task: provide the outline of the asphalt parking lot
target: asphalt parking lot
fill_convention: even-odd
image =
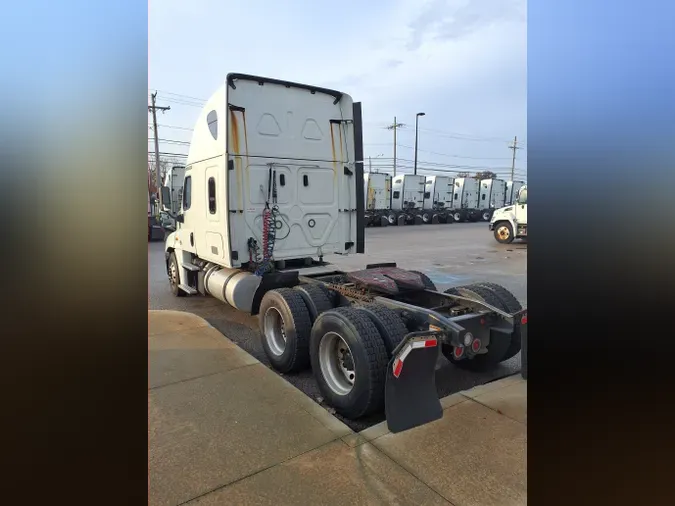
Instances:
[[[484,281],[501,284],[508,289],[526,306],[527,244],[516,242],[506,246],[496,243],[486,223],[458,223],[448,224],[377,228],[366,229],[366,251],[365,255],[333,256],[324,258],[342,270],[358,270],[368,263],[395,262],[401,267],[425,272],[441,290],[454,286]],[[212,298],[197,296],[177,298],[170,293],[164,262],[163,241],[148,243],[149,282],[148,309],[166,309],[187,311],[201,316],[239,346],[265,364],[269,365],[260,343],[257,318],[240,312]],[[454,368],[442,356],[437,364],[436,383],[439,396],[445,396],[516,373],[520,370],[520,354],[488,373],[474,373]],[[285,375],[285,379],[317,402],[323,402],[310,370],[299,374]],[[356,421],[342,420],[355,431],[359,431],[383,420],[383,414]]]

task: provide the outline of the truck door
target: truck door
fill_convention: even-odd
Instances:
[[[181,212],[184,222],[178,225],[177,236],[179,243],[180,249],[194,253],[196,252],[194,231],[195,233],[195,225],[199,220],[200,199],[194,199],[195,183],[199,183],[194,179],[199,179],[198,173],[187,170],[185,174],[183,189],[181,208]]]
[[[516,207],[516,219],[519,224],[527,224],[527,187],[522,187],[518,196]]]

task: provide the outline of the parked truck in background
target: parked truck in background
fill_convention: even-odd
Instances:
[[[422,224],[422,213],[424,201],[425,176],[421,175],[406,174],[397,176],[393,179],[392,188],[392,198],[391,211],[389,215],[390,224],[402,225],[417,224]]]
[[[506,182],[500,179],[492,178],[490,179],[484,179],[480,181],[480,195],[479,202],[480,214],[482,221],[489,222],[495,210],[505,206],[506,186]]]
[[[470,221],[475,222],[480,218],[479,203],[479,181],[471,177],[455,178],[454,183],[453,216],[455,220],[459,222]]]
[[[166,268],[170,289],[175,296],[212,296],[248,314],[258,315],[262,345],[273,368],[287,375],[311,368],[325,402],[343,416],[354,419],[384,410],[390,431],[399,432],[442,417],[443,413],[434,382],[437,360],[441,351],[454,366],[473,371],[493,368],[517,354],[527,331],[527,312],[505,288],[489,283],[479,283],[438,292],[432,280],[420,272],[401,269],[392,263],[368,265],[362,270],[346,273],[324,263],[324,255],[365,252],[365,214],[361,106],[348,95],[335,90],[242,74],[228,74],[226,82],[207,102],[196,124],[186,165],[181,213],[176,218],[178,228],[165,241]],[[413,188],[407,196],[402,180],[397,200],[420,203],[424,176],[410,179]]]
[[[500,243],[505,244],[509,244],[515,239],[519,239],[527,238],[527,185],[523,185],[518,192],[515,203],[496,210],[493,215],[488,228],[493,231],[495,239]]]
[[[148,242],[163,239],[165,234],[162,226],[158,218],[160,213],[158,207],[157,199],[151,195],[149,187],[148,188],[148,210],[147,214],[148,220]]]
[[[507,181],[506,184],[505,195],[505,199],[504,206],[508,206],[515,203],[517,199],[518,194],[522,186],[526,183],[522,181]]]
[[[389,215],[391,208],[391,175],[384,173],[369,172],[364,174],[365,208],[365,214],[366,226],[385,226],[389,225]]]
[[[446,176],[426,176],[423,209],[422,215],[423,223],[452,223],[455,221],[452,212],[453,200],[454,178]]]

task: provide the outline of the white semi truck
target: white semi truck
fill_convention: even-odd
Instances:
[[[393,179],[392,188],[392,198],[391,211],[389,215],[390,224],[395,225],[400,225],[419,224],[423,223],[422,218],[422,213],[424,202],[425,176],[421,175],[406,174],[397,176]]]
[[[484,179],[480,181],[480,196],[479,200],[480,216],[482,221],[489,222],[495,210],[505,206],[506,186],[506,182],[503,180],[494,178],[492,179]]]
[[[520,239],[527,238],[527,185],[523,185],[520,189],[517,195],[516,200],[513,204],[499,209],[494,212],[489,225],[489,229],[493,231],[495,239],[500,243],[505,244],[509,244],[515,239]]]
[[[424,223],[454,223],[453,210],[453,200],[454,178],[446,176],[426,176],[422,218]]]
[[[454,179],[454,195],[453,216],[456,221],[470,221],[475,222],[480,218],[479,203],[479,194],[480,188],[478,179],[470,177],[462,177]]]
[[[391,175],[384,173],[369,172],[364,174],[365,210],[365,214],[366,226],[386,226],[390,224],[388,218],[391,208]]]
[[[361,105],[344,92],[245,74],[228,74],[225,85],[209,99],[195,126],[186,166],[181,214],[176,216],[177,228],[164,242],[169,287],[175,296],[212,296],[239,310],[258,316],[262,345],[272,367],[288,375],[311,367],[324,400],[346,418],[357,418],[384,410],[390,431],[397,432],[440,418],[443,412],[433,380],[440,351],[454,366],[469,370],[491,369],[519,352],[527,331],[527,312],[505,288],[490,284],[473,284],[440,293],[426,275],[387,264],[367,265],[364,270],[343,272],[324,263],[324,255],[365,252],[364,185]]]

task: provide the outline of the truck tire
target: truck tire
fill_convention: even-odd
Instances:
[[[497,241],[502,244],[509,244],[513,242],[514,238],[513,228],[508,221],[497,222],[494,226],[494,236]]]
[[[486,222],[490,221],[490,220],[492,216],[492,211],[488,210],[483,210],[481,215],[482,221]]]
[[[326,292],[319,285],[307,284],[304,284],[293,287],[302,297],[309,312],[312,325],[318,316],[318,315],[333,308],[333,305]]]
[[[316,321],[311,332],[310,351],[311,365],[321,393],[328,403],[340,414],[349,419],[356,419],[382,410],[384,406],[385,380],[388,361],[386,348],[376,326],[364,312],[351,307],[333,309],[321,314]]]
[[[447,345],[442,345],[442,351],[444,355],[451,363],[459,368],[476,372],[481,372],[489,370],[495,367],[503,360],[507,350],[510,345],[511,339],[505,339],[498,342],[489,342],[487,353],[478,355],[471,359],[456,359],[453,354],[453,350],[451,346]],[[484,302],[504,311],[506,311],[506,309],[501,301],[494,293],[487,289],[474,284],[460,287],[450,288],[444,292]]]
[[[397,225],[397,217],[395,213],[391,212],[387,214],[387,219],[390,225],[395,226],[393,225]]]
[[[457,211],[456,210],[453,214],[452,212],[452,219],[456,222],[461,222],[462,220],[462,216],[461,212]]]
[[[322,291],[326,296],[331,304],[331,308],[337,307],[339,300],[339,294],[335,291],[330,289],[325,285],[321,283],[317,283],[319,284],[314,285]],[[340,280],[344,280],[344,277],[341,277]],[[335,281],[339,283],[344,281]]]
[[[419,271],[414,270],[410,270],[408,271],[416,274],[420,276],[423,282],[426,289],[434,291],[437,291],[437,288],[431,279],[425,274]]]
[[[522,306],[516,297],[508,290],[502,286],[494,283],[479,283],[479,285],[491,290],[502,302],[507,312],[512,314],[522,310]],[[514,356],[521,351],[522,344],[521,339],[520,321],[514,322],[514,330],[511,342],[503,360],[507,360]]]
[[[388,358],[391,358],[393,351],[409,332],[401,317],[395,311],[380,304],[373,303],[358,307],[356,309],[366,314],[375,325],[384,343]]]
[[[177,297],[183,297],[187,295],[179,286],[179,267],[175,253],[176,252],[171,252],[169,259],[168,266],[168,272],[170,288],[173,295]]]
[[[309,311],[300,293],[290,288],[281,288],[267,291],[261,301],[259,313],[259,323],[263,348],[272,366],[278,371],[284,373],[296,372],[307,368],[309,364],[309,343],[312,324]]]
[[[422,214],[422,220],[424,224],[430,224],[432,220],[432,217],[430,213],[428,213],[426,212]]]

